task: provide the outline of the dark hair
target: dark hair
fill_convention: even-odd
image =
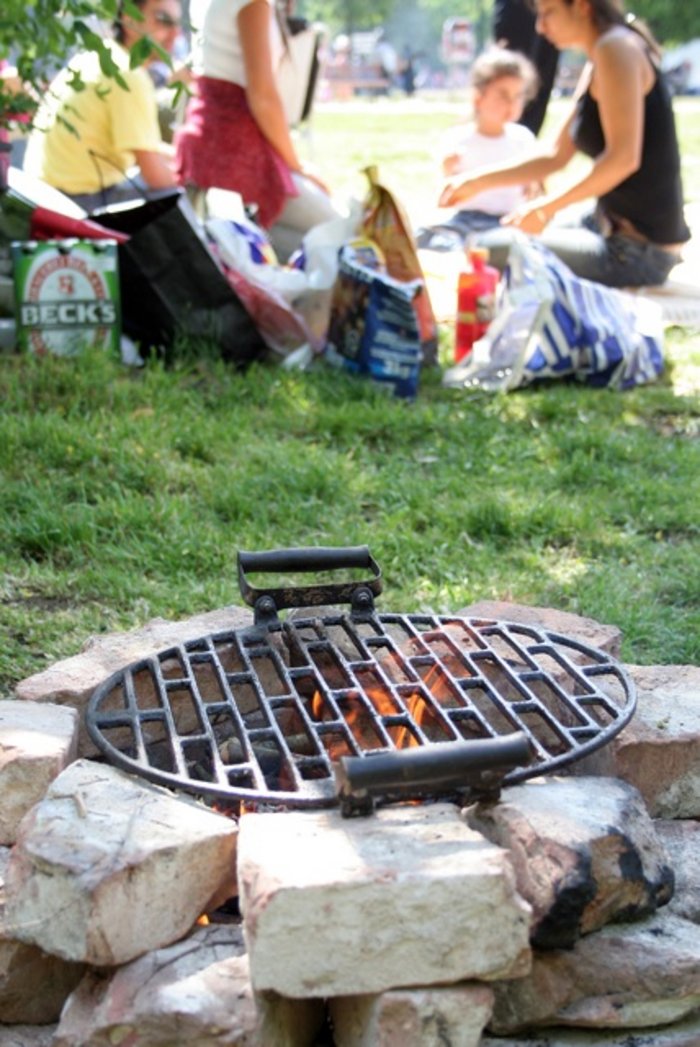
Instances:
[[[509,50],[500,46],[494,46],[488,50],[481,53],[473,63],[470,73],[470,80],[474,89],[482,90],[493,82],[504,77],[515,77],[523,81],[526,100],[533,98],[536,93],[538,84],[538,75],[535,67],[529,59],[519,52]]]
[[[123,23],[124,13],[124,4],[122,0],[118,4],[117,13],[112,25],[116,41],[120,44],[124,43],[125,37]],[[134,5],[140,9],[144,7],[146,0],[130,0]]]
[[[662,52],[661,47],[646,23],[633,14],[626,11],[622,0],[589,0],[594,23],[601,32],[611,26],[618,25],[625,26],[638,34],[644,40],[651,51],[656,57],[660,57]],[[572,6],[574,0],[563,0],[568,6]]]

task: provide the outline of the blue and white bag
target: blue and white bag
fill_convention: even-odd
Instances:
[[[663,371],[663,328],[661,308],[648,300],[577,277],[557,256],[536,240],[523,236],[512,244],[494,320],[465,361],[444,372],[444,385],[507,391],[527,385],[536,380],[572,377],[589,385],[623,390],[655,380]]]

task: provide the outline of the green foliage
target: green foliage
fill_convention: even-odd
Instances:
[[[334,32],[344,31],[348,33],[363,29],[369,29],[382,24],[389,14],[393,6],[393,0],[307,0],[301,7],[306,18],[325,22]]]
[[[0,79],[0,126],[8,126],[18,113],[33,113],[50,79],[76,49],[83,48],[96,52],[103,72],[125,86],[103,38],[98,31],[101,24],[111,24],[117,13],[119,0],[36,0],[29,6],[22,0],[3,0],[0,10],[0,59],[6,59],[17,68],[20,78],[28,90],[19,96],[13,96],[3,88]],[[142,63],[154,49],[167,60],[161,49],[146,37],[138,44],[137,63]],[[136,20],[142,17],[138,7],[130,0],[125,0],[124,11]]]
[[[630,0],[627,9],[646,21],[660,41],[665,44],[681,43],[700,36],[700,6],[696,3],[687,3],[675,0]]]
[[[465,0],[458,6],[452,0],[371,0],[303,0],[298,6],[306,17],[322,21],[328,25],[332,33],[371,28],[382,24],[386,25],[391,40],[398,47],[410,46],[413,53],[419,53],[434,61],[439,60],[442,25],[446,19],[458,15],[472,20],[479,43],[485,42],[489,37],[493,0]],[[665,44],[673,44],[700,37],[700,5],[679,0],[627,0],[626,9],[648,22],[658,39]]]
[[[485,40],[488,34],[493,0],[465,0],[456,8],[453,0],[379,0],[305,0],[299,6],[306,18],[325,22],[332,34],[372,28],[381,25],[386,26],[388,37],[398,49],[410,48],[411,52],[435,62],[440,62],[440,49],[443,23],[449,18],[458,15],[471,19],[478,39]]]

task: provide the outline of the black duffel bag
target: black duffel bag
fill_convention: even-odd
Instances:
[[[120,288],[123,331],[143,348],[161,347],[167,355],[176,336],[202,337],[217,343],[224,358],[242,367],[265,353],[265,345],[254,323],[230,284],[206,242],[199,222],[184,192],[175,189],[153,198],[105,207],[91,213],[90,218],[107,229],[126,234],[129,238],[118,246]]]

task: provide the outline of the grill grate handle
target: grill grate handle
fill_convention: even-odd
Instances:
[[[531,742],[525,732],[517,732],[509,735],[472,741],[437,743],[424,747],[386,752],[357,757],[342,757],[336,766],[336,784],[343,815],[370,814],[374,796],[394,796],[416,797],[427,788],[431,794],[456,792],[473,798],[497,795],[504,776],[516,766],[526,765],[532,758]]]
[[[382,591],[381,570],[366,546],[351,547],[314,547],[238,552],[238,577],[240,591],[246,603],[255,608],[257,624],[274,621],[278,610],[295,607],[308,607],[350,603],[355,611],[373,611],[373,597]],[[347,569],[371,571],[371,576],[362,580],[333,583],[318,583],[310,585],[287,585],[269,588],[254,587],[249,581],[248,575],[256,573],[291,573],[328,572]]]

